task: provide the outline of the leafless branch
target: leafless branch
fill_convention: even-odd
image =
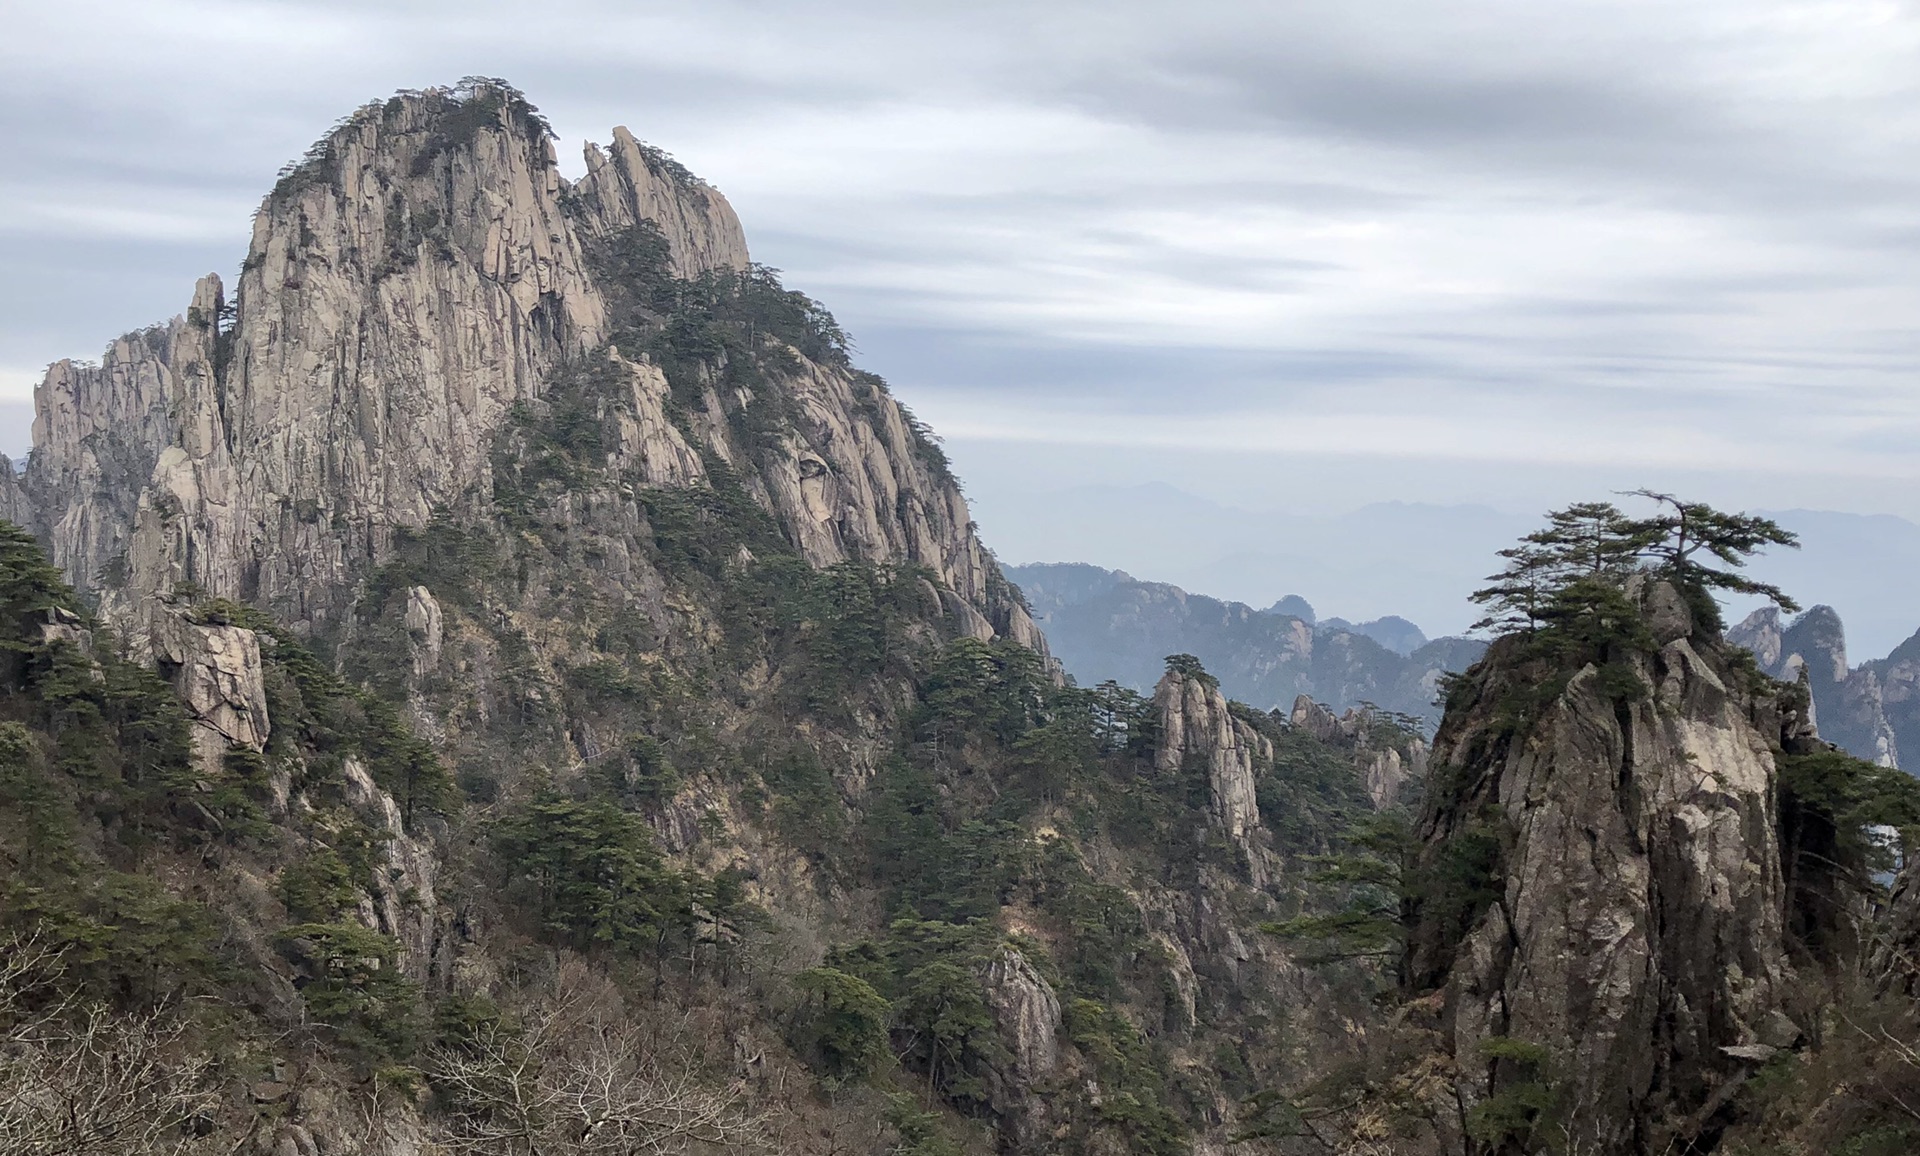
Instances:
[[[36,939],[17,939],[0,946],[0,1151],[21,1156],[65,1156],[71,1152],[97,1156],[183,1156],[209,1149],[213,1141],[194,1126],[214,1119],[220,1100],[210,1058],[189,1046],[185,1023],[163,1013],[122,1014],[60,994],[64,968],[60,953]]]
[[[526,1010],[516,1027],[488,1025],[459,1046],[434,1048],[427,1067],[444,1105],[441,1142],[453,1152],[482,1156],[541,1156],[561,1152],[583,1156],[635,1156],[705,1149],[745,1152],[766,1150],[766,1117],[750,1105],[742,1080],[721,1085],[704,1073],[693,1050],[674,1046],[674,1035],[637,1022],[590,991],[563,981],[554,996]]]

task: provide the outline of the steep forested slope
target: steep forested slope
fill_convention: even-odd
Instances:
[[[1433,752],[1389,714],[1247,707],[1192,653],[1154,656],[1153,691],[1070,685],[974,527],[938,443],[851,356],[829,313],[750,261],[741,227],[721,195],[621,129],[576,183],[558,175],[538,112],[497,80],[371,103],[338,123],[265,199],[233,298],[209,276],[181,319],[116,341],[98,365],[56,364],[39,390],[33,460],[1,483],[0,557],[0,1144],[20,1152],[485,1153],[789,1152],[1384,1153],[1904,1151],[1913,1141],[1915,867],[1897,862],[1920,818],[1912,780],[1845,757],[1815,738],[1804,701],[1724,641],[1712,592],[1742,580],[1698,565],[1699,538],[1592,506],[1561,513],[1490,595],[1505,637],[1451,683]],[[1676,503],[1735,556],[1779,537],[1763,523]]]
[[[0,499],[41,540],[75,596],[17,535],[9,540],[28,583],[6,643],[17,722],[6,788],[35,818],[6,827],[6,926],[19,935],[0,1020],[19,1094],[0,1100],[0,1127],[73,1143],[71,1100],[182,1103],[129,1150],[620,1152],[668,1150],[1180,1152],[1272,1124],[1273,1095],[1353,1051],[1377,974],[1363,965],[1312,972],[1263,930],[1309,901],[1301,864],[1373,808],[1353,753],[1228,700],[1197,661],[1173,663],[1153,695],[1066,686],[1020,600],[978,540],[937,442],[849,354],[831,315],[750,261],[739,224],[719,194],[621,129],[572,183],[554,169],[545,122],[504,83],[482,80],[365,106],[335,126],[264,201],[234,296],[206,277],[182,319],[117,341],[98,365],[56,364],[39,390],[35,455]],[[117,1072],[85,1067],[94,1029],[144,1044],[152,1063]],[[1385,727],[1365,758],[1413,740]],[[72,853],[45,854],[47,832],[71,832]]]

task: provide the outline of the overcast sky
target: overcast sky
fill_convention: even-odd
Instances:
[[[833,308],[877,370],[946,437],[988,530],[1019,541],[1024,508],[1057,487],[1161,482],[1246,508],[1336,511],[1380,499],[1486,503],[1516,513],[1622,486],[1670,484],[1730,505],[1920,513],[1920,11],[1911,3],[1642,2],[1016,3],[404,3],[0,2],[0,400],[24,400],[48,360],[96,354],[113,334],[181,311],[197,274],[238,268],[251,212],[279,169],[353,106],[393,91],[480,74],[509,78],[553,119],[566,171],[578,173],[580,144],[624,123],[721,188],[741,212],[755,256]]]

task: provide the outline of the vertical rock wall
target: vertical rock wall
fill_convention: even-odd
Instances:
[[[607,152],[588,147],[588,176],[571,185],[557,173],[546,126],[511,88],[485,84],[401,95],[352,114],[284,177],[262,206],[231,309],[219,277],[203,278],[184,319],[118,341],[97,368],[58,363],[36,392],[35,457],[19,486],[0,481],[0,502],[27,519],[77,586],[98,592],[108,613],[139,630],[138,603],[183,589],[262,604],[286,621],[322,630],[340,619],[358,578],[390,555],[396,533],[490,490],[493,438],[515,406],[540,396],[559,371],[593,357],[615,360],[631,380],[631,397],[608,417],[615,464],[649,486],[707,485],[703,451],[725,460],[816,566],[852,559],[923,566],[991,630],[1040,648],[1040,635],[975,535],[964,500],[927,441],[875,379],[801,359],[776,387],[791,391],[791,430],[779,452],[751,452],[737,442],[727,415],[741,400],[709,392],[684,431],[670,417],[667,379],[639,353],[609,346],[609,301],[594,275],[593,246],[644,220],[657,225],[679,277],[748,269],[749,254],[737,216],[719,193],[619,128]]]
[[[1779,1014],[1790,976],[1783,931],[1785,891],[1776,825],[1774,752],[1814,743],[1809,721],[1765,686],[1749,685],[1718,638],[1696,636],[1673,589],[1657,583],[1647,597],[1660,646],[1629,663],[1645,692],[1633,694],[1617,669],[1581,668],[1531,722],[1515,730],[1514,706],[1558,674],[1526,654],[1521,636],[1503,639],[1469,675],[1473,705],[1447,715],[1432,756],[1449,777],[1429,795],[1418,871],[1426,886],[1408,960],[1412,987],[1442,991],[1459,1102],[1471,1108],[1528,1079],[1560,1088],[1575,1141],[1602,1153],[1680,1150],[1700,1131],[1757,1057],[1792,1041],[1796,1030]],[[1549,1058],[1537,1065],[1516,1062],[1506,1039],[1544,1046]]]
[[[1154,698],[1160,729],[1154,764],[1162,774],[1176,774],[1204,768],[1209,784],[1209,818],[1214,827],[1245,855],[1254,885],[1263,885],[1278,873],[1261,821],[1257,801],[1257,774],[1261,767],[1272,764],[1273,744],[1247,723],[1234,717],[1216,681],[1201,675],[1169,672],[1156,687]]]
[[[1791,682],[1805,678],[1812,696],[1814,715],[1823,737],[1858,757],[1886,766],[1900,766],[1900,731],[1920,728],[1920,711],[1911,705],[1911,688],[1920,669],[1898,651],[1886,660],[1849,667],[1843,624],[1832,607],[1814,606],[1789,624],[1782,622],[1779,611],[1771,606],[1756,611],[1726,633],[1729,642],[1752,651],[1757,665],[1769,675]]]

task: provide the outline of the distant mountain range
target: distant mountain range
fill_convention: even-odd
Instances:
[[[1729,640],[1752,651],[1763,671],[1788,681],[1806,677],[1814,702],[1816,724],[1822,737],[1861,758],[1913,771],[1920,770],[1920,632],[1916,632],[1884,658],[1849,666],[1844,625],[1832,607],[1816,605],[1796,618],[1784,619],[1772,606],[1758,610],[1727,632]]]
[[[972,485],[977,518],[999,557],[1024,562],[1085,561],[1260,607],[1291,592],[1322,610],[1358,622],[1399,614],[1437,635],[1463,632],[1476,615],[1466,598],[1499,563],[1494,553],[1540,525],[1552,498],[1542,497],[1539,510],[1510,512],[1474,505],[1377,503],[1342,512],[1319,513],[1242,509],[1161,484],[1130,487],[1090,485],[1036,493],[1003,494],[986,478]],[[1780,585],[1804,604],[1834,606],[1846,620],[1856,649],[1885,655],[1920,625],[1920,589],[1903,578],[1920,570],[1920,525],[1895,516],[1787,509],[1764,511],[1801,536],[1802,549],[1762,554],[1749,568],[1756,577]],[[1728,619],[1735,622],[1758,604],[1732,605]]]
[[[1287,710],[1302,693],[1339,711],[1363,703],[1436,721],[1435,692],[1440,675],[1469,667],[1485,650],[1484,640],[1462,637],[1428,638],[1416,623],[1393,615],[1354,625],[1340,618],[1318,618],[1310,601],[1288,594],[1264,609],[1194,593],[1170,583],[1143,581],[1125,572],[1082,563],[1049,563],[1007,567],[1006,575],[1021,587],[1063,667],[1085,686],[1109,679],[1145,693],[1162,674],[1167,654],[1192,653],[1218,678],[1227,696],[1260,708]],[[1729,641],[1753,651],[1762,669],[1780,679],[1809,681],[1821,736],[1861,758],[1920,771],[1920,631],[1895,647],[1887,657],[1849,665],[1845,626],[1832,606],[1818,605],[1791,619],[1770,607],[1754,611],[1726,633]]]
[[[1089,685],[1110,679],[1145,693],[1164,673],[1166,655],[1185,652],[1197,656],[1230,697],[1262,709],[1289,709],[1302,694],[1340,710],[1363,703],[1437,722],[1434,700],[1439,676],[1469,666],[1486,647],[1481,640],[1458,638],[1428,640],[1417,624],[1395,615],[1355,625],[1336,618],[1318,621],[1310,604],[1298,596],[1285,596],[1264,610],[1189,592],[1171,584],[1138,580],[1125,572],[1075,562],[1009,567],[1005,573],[1023,590],[1056,655],[1079,683]]]

